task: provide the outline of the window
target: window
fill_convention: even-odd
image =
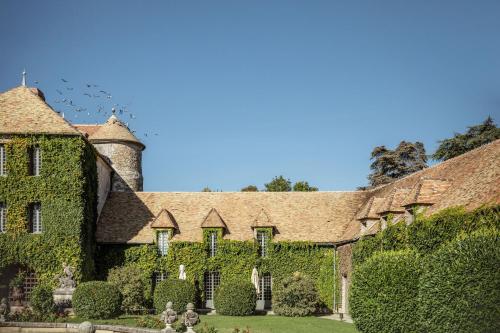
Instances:
[[[0,176],[4,176],[7,174],[6,171],[6,155],[5,146],[2,144],[0,144]]]
[[[387,227],[388,216],[386,215],[385,215],[381,217],[381,230],[385,230]]]
[[[266,257],[267,255],[268,249],[268,245],[269,239],[268,232],[262,230],[258,230],[256,234],[257,242],[259,246],[259,255],[262,257]]]
[[[209,246],[209,255],[210,257],[214,257],[216,255],[217,249],[217,231],[211,231],[208,236]]]
[[[29,216],[30,220],[29,227],[30,225],[30,232],[33,233],[37,234],[42,232],[42,223],[41,208],[41,204],[39,203],[35,203],[30,206],[30,212]]]
[[[216,271],[208,271],[210,272],[205,272],[204,277],[205,294],[205,298],[208,302],[209,301],[213,300],[214,292],[216,288],[220,285],[220,273]]]
[[[6,232],[6,204],[4,203],[0,203],[0,233],[2,233]]]
[[[40,175],[41,165],[41,152],[39,147],[38,146],[34,146],[30,148],[29,153],[30,164],[29,169],[29,174],[32,176],[38,176]]]
[[[260,291],[259,295],[258,296],[258,300],[263,301],[271,301],[272,297],[272,281],[271,274],[269,273],[264,273],[259,277]]]
[[[167,231],[158,231],[157,234],[157,244],[159,252],[161,256],[165,256],[168,252],[169,244],[169,232]]]
[[[162,281],[167,279],[168,277],[168,273],[163,271],[159,271],[161,272],[155,272],[153,275],[153,289]]]

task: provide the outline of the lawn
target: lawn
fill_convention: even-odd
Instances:
[[[320,318],[313,317],[299,318],[292,318],[277,316],[258,316],[236,317],[213,315],[202,315],[199,327],[205,324],[216,327],[219,333],[232,333],[235,328],[244,329],[249,326],[251,333],[322,333],[326,332],[339,333],[358,333],[353,324]],[[107,320],[92,320],[93,323],[132,326],[136,326],[136,320],[141,317],[135,316],[121,316],[120,318]],[[77,318],[73,318],[68,321],[75,322],[79,322],[84,321]]]

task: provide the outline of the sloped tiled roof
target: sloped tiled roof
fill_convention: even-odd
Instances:
[[[386,199],[372,196],[365,204],[358,213],[356,218],[359,220],[368,219],[378,219],[379,217],[378,213],[377,212],[380,208]]]
[[[75,124],[74,127],[83,134],[87,136],[85,137],[89,137],[92,135],[103,126],[99,124]]]
[[[264,209],[261,209],[259,213],[252,224],[252,228],[267,227],[267,228],[272,227],[274,227],[269,217],[269,216]]]
[[[37,90],[23,86],[19,86],[8,91],[0,94],[0,134],[46,134],[69,135],[80,135],[82,134],[57,113],[44,101],[43,94]]]
[[[206,217],[201,225],[202,228],[222,228],[226,229],[227,227],[220,215],[215,208],[212,208]]]
[[[158,214],[151,224],[151,228],[172,228],[176,229],[178,228],[174,218],[173,217],[166,209],[162,209]]]
[[[404,213],[404,208],[402,205],[405,198],[409,195],[410,189],[402,188],[396,188],[389,194],[377,212],[378,214],[395,213]]]
[[[257,213],[264,208],[275,227],[275,240],[323,242],[334,242],[338,240],[366,197],[366,192],[351,192],[196,192],[192,193],[172,192],[111,192],[107,200],[97,226],[96,240],[101,243],[153,243],[154,233],[150,225],[156,214],[162,209],[167,209],[175,218],[179,230],[173,237],[173,241],[201,241],[203,233],[201,226],[209,211],[214,207],[222,217],[226,226],[225,238],[235,240],[251,240],[255,236],[252,229]]]
[[[143,149],[145,148],[144,144],[138,139],[137,139],[124,123],[118,119],[115,115],[112,115],[106,122],[105,124],[101,125],[97,129],[93,128],[94,132],[90,134],[88,138],[90,142],[94,143],[112,141],[124,141],[134,143],[138,145]],[[82,126],[82,130],[85,130]]]
[[[412,205],[417,204],[432,204],[436,203],[440,196],[451,186],[451,182],[447,180],[441,179],[428,179],[422,178],[415,184],[409,193],[405,198],[402,204],[404,206]]]

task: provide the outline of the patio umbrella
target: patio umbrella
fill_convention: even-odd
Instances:
[[[186,277],[185,266],[181,264],[179,267],[179,279],[182,280],[186,280]]]
[[[260,292],[260,288],[258,272],[256,268],[253,268],[251,277],[251,281],[254,286],[255,286],[257,294],[261,293]]]

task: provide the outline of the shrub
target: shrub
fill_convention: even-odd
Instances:
[[[120,290],[122,297],[121,310],[126,313],[133,313],[142,312],[146,309],[144,305],[145,301],[144,293],[146,284],[142,275],[142,270],[138,267],[130,265],[128,266],[124,266],[111,269],[108,276],[108,282],[116,286]]]
[[[99,281],[92,281],[79,284],[73,295],[72,301],[74,310],[77,316],[86,319],[106,319],[113,318],[119,315],[122,301],[122,297],[118,288],[114,285],[107,282]]]
[[[30,304],[33,311],[37,316],[44,317],[48,317],[55,312],[55,304],[53,298],[53,293],[52,288],[41,284],[38,285],[32,290],[30,298]]]
[[[156,287],[154,293],[154,305],[158,314],[165,310],[165,306],[168,301],[173,302],[173,309],[179,313],[184,312],[188,303],[195,303],[195,296],[196,294],[194,285],[186,280],[168,279],[160,282]]]
[[[500,332],[500,272],[499,268],[500,258],[500,231],[493,229],[483,229],[468,235],[464,234],[443,246],[429,258],[426,271],[421,278],[419,299],[421,305],[419,309],[423,328],[428,332]]]
[[[402,251],[390,251],[378,253],[368,259],[363,263],[355,268],[352,277],[351,291],[349,299],[350,313],[358,329],[364,333],[418,332],[418,315],[416,314],[419,277],[422,271],[419,257],[416,252],[408,250]]]
[[[233,316],[245,316],[253,314],[256,304],[257,297],[255,287],[250,281],[235,281],[233,282],[227,282],[220,285],[215,291],[214,304],[218,314]]]
[[[161,320],[160,320],[158,316],[141,316],[143,317],[139,317],[136,321],[136,325],[139,327],[149,328],[156,329],[161,329],[165,328],[165,323]]]
[[[317,310],[318,304],[318,296],[315,284],[312,280],[301,273],[295,272],[292,277],[286,278],[279,284],[277,285],[273,294],[273,311],[278,315],[295,317],[312,315]]]

